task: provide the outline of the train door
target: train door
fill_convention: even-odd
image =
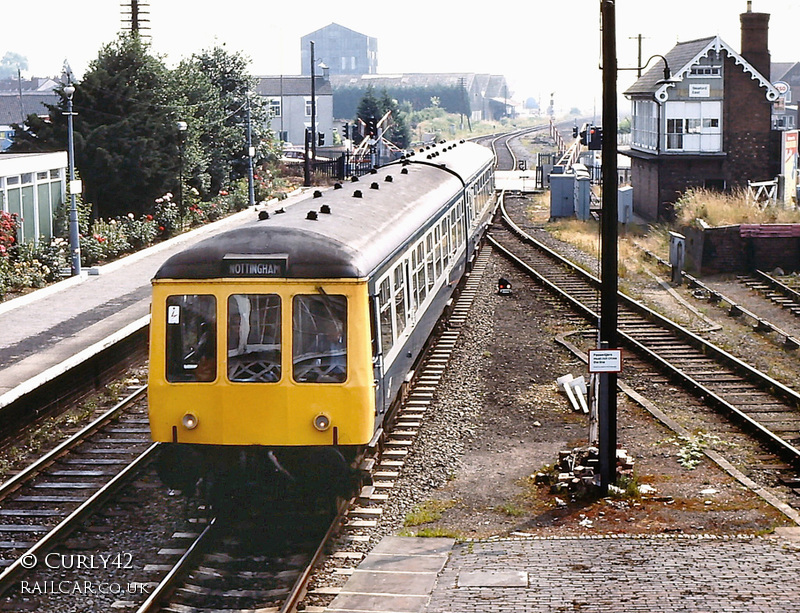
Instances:
[[[383,392],[383,375],[384,371],[381,332],[381,323],[380,306],[375,296],[371,296],[369,300],[370,326],[371,332],[372,348],[373,381],[375,397],[375,406],[376,416],[382,416],[386,409],[384,399],[385,395]]]

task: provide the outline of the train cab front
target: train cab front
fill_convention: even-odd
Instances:
[[[198,482],[276,489],[286,485],[299,486],[348,464],[374,432],[375,408],[366,283],[355,280],[302,281],[285,279],[255,280],[190,280],[154,279],[150,342],[149,407],[152,439],[164,443],[158,470],[167,486],[190,491]]]

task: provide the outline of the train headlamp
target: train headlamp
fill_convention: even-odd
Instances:
[[[182,425],[188,430],[192,430],[196,428],[198,424],[198,418],[194,414],[190,413],[186,413],[181,420]]]
[[[329,429],[331,424],[331,420],[329,416],[321,413],[314,418],[313,423],[314,427],[319,431],[323,432]]]

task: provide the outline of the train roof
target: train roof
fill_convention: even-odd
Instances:
[[[387,260],[463,189],[463,182],[468,182],[493,162],[493,153],[485,147],[469,142],[441,144],[422,150],[364,176],[357,181],[344,183],[338,188],[315,191],[282,212],[206,239],[167,260],[156,273],[155,279],[197,279],[243,277],[318,278],[365,278],[382,263]]]

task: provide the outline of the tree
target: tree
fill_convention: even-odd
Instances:
[[[20,70],[28,70],[28,59],[20,54],[9,51],[5,53],[0,62],[0,79],[17,78]]]
[[[230,181],[246,176],[247,168],[247,154],[245,139],[249,96],[250,122],[254,147],[268,138],[264,127],[267,123],[266,109],[260,97],[249,95],[254,86],[254,80],[247,72],[248,59],[240,53],[231,53],[222,47],[218,46],[193,56],[185,68],[186,74],[200,73],[206,77],[216,97],[216,103],[207,98],[211,115],[207,117],[205,108],[195,107],[200,114],[198,125],[200,132],[197,136],[197,144],[204,151],[203,166],[195,168],[191,180],[206,198],[215,195]],[[194,75],[192,82],[196,85],[200,82]]]
[[[410,142],[410,131],[407,113],[401,112],[397,101],[391,98],[386,90],[383,91],[380,99],[376,98],[374,88],[370,85],[358,105],[357,118],[369,126],[371,121],[379,121],[387,112],[391,112],[391,121],[382,136],[400,148],[406,148]]]
[[[95,205],[96,211],[103,217],[145,212],[156,198],[174,189],[179,163],[179,132],[176,124],[174,94],[168,87],[168,71],[160,59],[149,54],[148,46],[136,34],[122,34],[116,41],[102,48],[97,59],[93,61],[74,94],[75,156],[84,181],[86,198]]]

